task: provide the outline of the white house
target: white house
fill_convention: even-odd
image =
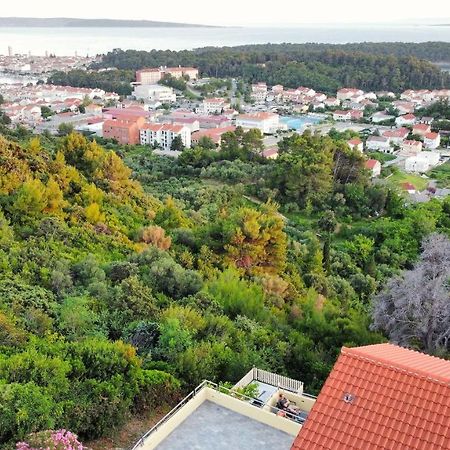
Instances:
[[[380,176],[381,172],[381,164],[378,160],[372,159],[370,159],[366,161],[365,166],[370,172],[371,170],[371,177],[374,178]]]
[[[260,83],[262,82],[255,84],[252,85],[252,89],[251,98],[257,102],[263,102],[267,99],[268,89],[266,83]]]
[[[354,138],[348,141],[347,142],[347,143],[352,150],[359,150],[362,154],[363,150],[363,142],[358,138]]]
[[[153,124],[145,124],[140,130],[140,145],[155,145],[160,147],[165,150],[170,150],[172,143],[176,136],[180,136],[185,147],[190,149],[191,145],[191,132],[189,128],[183,125],[163,124]]]
[[[371,118],[371,121],[374,123],[379,123],[391,120],[391,119],[395,119],[393,115],[390,115],[383,111],[379,111],[379,112],[374,113]]]
[[[156,85],[136,85],[132,95],[139,99],[145,100],[151,102],[172,103],[176,101],[176,96],[172,88],[166,86]]]
[[[368,150],[375,151],[380,151],[386,153],[391,153],[393,150],[391,146],[388,138],[381,136],[369,136],[366,142],[366,147]]]
[[[439,147],[440,143],[440,134],[438,133],[433,132],[425,134],[424,139],[424,144],[425,148],[430,149],[435,149]]]
[[[229,110],[231,105],[229,101],[223,98],[208,98],[203,100],[202,105],[199,107],[197,112],[202,113],[207,115],[212,114],[221,114],[225,110]]]
[[[437,165],[440,159],[440,155],[439,152],[432,152],[428,151],[426,152],[422,152],[415,156],[410,157],[405,160],[405,171],[410,172],[422,173],[427,172],[431,168]]]
[[[337,93],[337,99],[341,101],[353,99],[351,100],[355,101],[360,101],[364,99],[364,91],[360,90],[361,89],[349,88],[341,88]]]
[[[423,145],[421,141],[411,140],[406,140],[402,142],[401,147],[402,152],[408,153],[411,154],[411,153],[416,154],[422,151]]]
[[[347,121],[351,120],[351,115],[350,111],[347,111],[337,110],[333,112],[333,120],[338,121]]]
[[[259,112],[261,113],[243,114],[236,116],[236,126],[239,127],[239,126],[245,129],[258,129],[264,134],[272,134],[281,129],[286,128],[286,126],[280,123],[279,119],[279,115],[275,113],[265,112]]]
[[[387,130],[382,133],[382,136],[388,138],[390,142],[394,144],[399,145],[406,139],[409,134],[409,130],[406,128],[401,128],[391,130]]]
[[[412,129],[412,133],[416,135],[423,136],[423,137],[427,134],[431,133],[431,126],[428,124],[424,123],[421,123],[414,125]]]
[[[396,125],[400,127],[407,125],[413,125],[416,121],[416,116],[413,114],[409,113],[409,114],[402,115],[396,118],[395,121]]]
[[[340,101],[336,98],[334,97],[330,97],[326,99],[325,98],[324,102],[327,107],[335,107],[340,105]]]

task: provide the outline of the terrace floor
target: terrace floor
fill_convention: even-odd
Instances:
[[[294,438],[288,434],[213,403],[209,401],[205,401],[158,446],[155,450],[228,450],[232,449],[247,450],[274,450],[289,450],[292,445]]]

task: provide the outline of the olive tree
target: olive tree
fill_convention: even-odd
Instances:
[[[450,241],[445,235],[435,233],[424,239],[422,246],[422,254],[412,270],[407,270],[401,275],[390,280],[383,291],[374,298],[373,305],[373,329],[377,329],[386,333],[392,342],[406,346],[418,347],[423,350],[432,353],[439,351],[448,351],[450,347],[450,291],[449,287],[450,273]]]

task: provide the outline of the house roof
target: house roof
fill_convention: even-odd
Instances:
[[[413,120],[417,117],[416,116],[410,113],[408,114],[406,114],[398,117],[399,120],[400,118],[406,120]]]
[[[362,144],[362,141],[358,138],[354,138],[346,142],[350,145],[355,146]]]
[[[430,140],[434,140],[438,138],[439,134],[434,132],[430,132],[432,133],[427,133],[425,136],[425,138]]]
[[[413,126],[413,130],[423,130],[425,131],[430,129],[430,125],[421,123]]]
[[[236,118],[239,119],[244,120],[263,121],[272,118],[278,117],[278,114],[269,112],[259,112],[257,113],[245,114],[241,114]]]
[[[365,166],[368,169],[373,169],[378,165],[380,165],[380,162],[378,160],[372,159],[370,159],[366,161]]]
[[[383,132],[383,136],[385,137],[392,138],[404,138],[409,135],[409,130],[406,128],[402,128],[404,127],[393,130],[387,130]]]
[[[409,182],[405,182],[401,184],[402,189],[406,190],[407,191],[412,191],[416,190],[416,187],[411,183]]]
[[[405,146],[421,147],[422,146],[422,142],[414,140],[407,140],[403,141],[402,145]]]
[[[450,448],[450,362],[390,344],[380,344],[350,349],[344,347],[309,416],[293,445],[291,450],[380,450],[384,449],[415,450],[423,449],[444,450]]]

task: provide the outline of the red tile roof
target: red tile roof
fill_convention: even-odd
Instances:
[[[370,159],[366,161],[365,165],[367,169],[371,169],[371,170],[375,168],[378,164],[380,164],[378,160],[372,159]]]
[[[344,347],[309,416],[293,445],[291,450],[446,450],[450,449],[450,362],[390,344],[380,344],[350,349]]]
[[[431,128],[430,125],[426,124],[424,124],[420,123],[413,126],[413,130],[421,130],[425,131],[430,129]]]

